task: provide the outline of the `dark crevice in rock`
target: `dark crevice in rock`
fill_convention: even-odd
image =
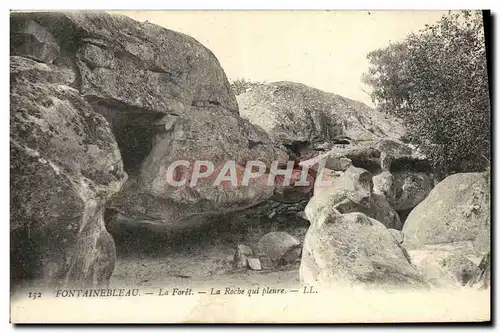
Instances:
[[[128,52],[120,50],[115,50],[113,56],[114,54],[114,57],[125,62],[129,62],[133,64],[137,67],[143,67],[143,60],[142,60],[138,57]]]
[[[149,66],[148,70],[151,72],[159,74],[169,74],[169,73],[160,67],[153,63]]]
[[[264,144],[261,142],[254,141],[252,140],[248,140],[248,145],[249,149],[252,149],[258,146]]]
[[[141,164],[151,151],[154,145],[155,135],[155,124],[164,114],[129,106],[118,102],[106,100],[101,100],[91,97],[87,99],[93,107],[95,111],[103,115],[107,120],[115,137],[121,154],[125,172],[129,174],[133,174],[140,168]]]
[[[221,104],[219,101],[211,100],[193,100],[191,104],[191,106],[198,107],[206,108],[212,106],[221,106]]]
[[[283,144],[287,151],[288,155],[292,156],[300,156],[304,151],[308,151],[310,146],[310,142],[308,141],[295,141],[290,144]]]
[[[38,57],[29,55],[30,54],[25,54],[19,55],[11,46],[10,55],[11,56],[16,56],[16,55],[24,57],[37,62],[40,63],[44,64],[45,62],[39,59]],[[11,45],[15,43],[16,43],[16,40],[15,42],[11,36]],[[19,42],[20,44],[22,43],[20,42]]]
[[[80,57],[81,62],[83,62],[86,66],[87,68],[91,70],[91,71],[96,69],[98,66],[88,60],[84,58]],[[112,69],[104,66],[99,66],[102,68],[106,68],[111,70]]]
[[[358,156],[349,156],[347,157],[351,159],[353,166],[364,169],[368,171],[372,174],[379,174],[382,170],[379,160],[371,159],[365,159],[361,158]]]
[[[110,40],[104,41],[99,39],[93,38],[82,38],[82,42],[86,44],[88,44],[96,46],[100,48],[118,48],[120,47],[119,44],[112,42],[114,41],[108,41]]]
[[[421,172],[430,174],[433,173],[433,169],[431,165],[428,160],[420,160],[409,158],[400,158],[392,161],[390,168],[390,173],[395,173],[403,171],[414,172]]]
[[[402,210],[397,211],[398,214],[400,218],[402,225],[405,222],[408,216],[412,210],[414,208],[408,208],[410,209]]]
[[[116,138],[122,157],[125,171],[128,173],[132,173],[139,168],[143,160],[147,157],[153,146],[153,133],[150,127],[144,126],[139,126],[127,125],[125,120],[123,123],[113,124],[112,128]]]
[[[350,143],[350,141],[344,138],[336,138],[333,140],[333,144],[336,145],[349,145]]]

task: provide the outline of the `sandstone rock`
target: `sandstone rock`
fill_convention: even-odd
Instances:
[[[407,251],[410,257],[410,260],[413,265],[424,277],[429,284],[434,287],[442,288],[459,287],[457,282],[446,268],[442,266],[443,257],[450,254],[449,253],[420,251],[416,250]]]
[[[361,167],[375,174],[385,171],[390,171],[394,164],[398,169],[407,164],[415,164],[419,167],[427,167],[428,162],[424,156],[414,156],[414,150],[408,145],[395,139],[391,139],[382,137],[376,137],[371,140],[361,141],[352,140],[350,144],[333,145],[331,149],[307,160],[303,160],[300,165],[311,165],[314,169],[321,161],[325,167],[334,170],[344,171],[350,166]]]
[[[298,227],[291,231],[293,232],[289,233],[301,243],[303,243],[303,241],[307,232],[307,228],[305,227]]]
[[[296,212],[296,214],[299,218],[306,219],[306,216],[304,211],[298,211],[300,212]]]
[[[333,170],[326,168],[324,168],[321,173],[318,173],[314,183],[314,193],[318,193],[324,190],[327,190],[332,184],[336,182],[337,179],[343,175],[343,172],[341,172]]]
[[[248,258],[248,266],[253,270],[262,270],[262,267],[260,262],[258,258]]]
[[[405,237],[404,245],[408,248],[418,248],[425,244],[439,244],[466,241],[473,242],[478,252],[484,255],[489,249],[490,217],[490,192],[489,183],[485,173],[462,173],[449,176],[439,183],[421,203],[411,211],[404,225],[403,230]]]
[[[49,12],[11,13],[12,34],[17,34],[22,22],[34,21],[50,32],[60,45],[61,53],[73,58],[81,76],[80,91],[86,97],[95,98],[95,103],[112,103],[115,107],[124,106],[116,112],[127,111],[127,107],[135,107],[136,111],[141,110],[145,114],[182,114],[192,106],[219,105],[237,114],[238,108],[236,100],[230,89],[226,77],[215,56],[192,37],[166,29],[154,24],[138,22],[126,16],[88,11],[78,12]]]
[[[251,256],[253,253],[252,249],[246,245],[240,243],[237,247],[233,260],[233,264],[235,268],[246,268],[248,264],[247,261],[247,256]]]
[[[351,285],[362,285],[366,287],[385,288],[427,288],[428,286],[421,276],[409,262],[403,250],[389,231],[383,224],[361,213],[353,213],[341,214],[333,209],[321,220],[315,219],[308,231],[304,242],[300,272],[301,283],[327,288]]]
[[[319,219],[323,218],[322,212],[327,206],[337,210],[341,213],[358,212],[364,213],[380,221],[389,228],[401,229],[401,223],[397,214],[390,206],[386,199],[380,195],[372,193],[373,189],[373,185],[372,178],[369,172],[363,169],[354,167],[349,167],[341,177],[335,179],[330,186],[326,186],[314,194],[312,198],[306,206],[305,213],[309,221],[314,222],[314,219]]]
[[[254,127],[237,116],[225,112],[219,107],[209,107],[201,113],[187,116],[154,145],[148,157],[144,160],[138,173],[110,203],[109,207],[119,211],[124,215],[140,221],[167,225],[172,228],[187,228],[208,222],[207,217],[218,215],[251,207],[268,199],[274,194],[274,186],[268,186],[266,176],[250,180],[249,186],[241,186],[245,162],[249,160],[257,160],[271,162],[276,155],[265,134],[257,139],[258,132]],[[205,160],[214,164],[214,172],[210,177],[202,178],[191,186],[190,181],[194,167],[195,160]],[[167,168],[179,159],[190,162],[188,170],[179,167],[178,181],[186,181],[183,186],[176,187],[167,183]],[[226,181],[221,182],[218,186],[213,186],[220,174],[228,174],[223,169],[227,161],[235,160],[234,167],[230,172],[236,175],[236,184]],[[249,143],[249,137],[261,144],[252,147]],[[189,134],[190,138],[181,136]],[[255,136],[248,135],[253,131]]]
[[[300,166],[305,166],[317,171],[321,163],[329,170],[345,171],[350,165],[365,169],[373,175],[373,191],[384,196],[394,210],[399,211],[409,210],[414,207],[426,197],[434,185],[433,170],[425,156],[416,153],[414,148],[394,139],[378,138],[373,140],[359,142],[341,146],[334,146],[330,151],[320,154],[313,158],[300,162]]]
[[[272,262],[277,264],[289,251],[295,248],[300,246],[300,242],[292,236],[285,232],[270,232],[263,236],[255,246],[255,252],[260,256],[269,258]]]
[[[296,167],[290,167],[291,171],[292,169],[290,182],[288,185],[284,183],[285,176],[279,175],[275,177],[275,188],[273,197],[270,199],[285,203],[295,203],[303,200],[307,200],[311,197],[313,188],[315,183],[315,178],[308,170]],[[314,176],[315,172],[313,172]]]
[[[408,251],[412,264],[424,275],[427,282],[435,287],[459,287],[463,286],[469,281],[476,270],[477,266],[470,258],[474,258],[474,254],[465,246],[436,245],[431,247],[425,247]]]
[[[58,57],[60,48],[59,45],[50,32],[32,19],[27,18],[25,19],[19,19],[11,21],[11,32],[10,37],[11,55],[17,55],[25,57],[50,64]]]
[[[325,143],[341,145],[348,145],[355,141],[373,140],[379,138],[399,138],[404,134],[405,130],[400,121],[389,116],[378,112],[359,102],[297,83],[291,82],[273,82],[256,88],[237,97],[241,115],[265,130],[276,144],[285,146],[292,152],[298,155],[316,150],[324,150]]]
[[[384,171],[372,177],[373,182],[374,186],[373,191],[378,194],[383,195],[388,201],[393,206],[395,199],[394,180],[394,176],[388,171]]]
[[[268,178],[254,179],[249,186],[235,186],[226,180],[218,186],[212,186],[215,178],[229,160],[234,161],[239,185],[247,160],[263,161],[268,169],[272,160],[287,160],[286,153],[274,147],[266,133],[239,116],[238,105],[224,72],[213,53],[191,37],[152,24],[137,22],[125,16],[95,12],[35,12],[31,13],[12,13],[11,18],[11,35],[16,42],[11,50],[12,54],[27,56],[31,54],[37,60],[52,63],[65,75],[65,84],[74,88],[94,109],[108,120],[121,152],[125,171],[130,175],[122,191],[108,204],[108,208],[117,211],[117,225],[148,224],[161,227],[186,228],[206,223],[214,216],[244,209],[266,201],[275,194],[275,188],[262,183]],[[174,161],[185,160],[190,163],[188,170],[176,169],[175,177],[182,179],[192,175],[194,159],[211,161],[215,165],[214,177],[205,179],[192,186],[171,187],[166,180],[166,170]],[[48,50],[60,48],[58,52],[43,51],[39,44]],[[308,199],[307,188],[304,194],[300,199]],[[29,36],[24,39],[17,36]]]
[[[252,248],[244,244],[238,244],[235,254],[233,258],[233,266],[236,268],[246,268],[248,265],[248,257],[253,255],[253,251]]]
[[[66,70],[21,57],[11,57],[10,161],[11,215],[10,229],[11,237],[11,275],[13,283],[41,283],[41,287],[89,287],[106,286],[112,273],[115,260],[115,248],[113,240],[106,230],[103,218],[104,206],[109,198],[120,189],[126,178],[118,146],[105,118],[94,112],[92,108],[80,95],[78,91],[68,86],[71,76]]]
[[[388,200],[382,195],[376,193],[372,193],[371,197],[370,208],[370,217],[382,222],[386,227],[398,230],[402,229],[403,225],[398,214],[391,206]]]

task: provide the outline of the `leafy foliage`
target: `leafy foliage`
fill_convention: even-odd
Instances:
[[[363,81],[372,88],[372,100],[380,110],[397,116],[403,119],[409,131],[407,140],[419,146],[433,161],[439,173],[443,176],[456,172],[482,171],[489,165],[490,155],[490,110],[486,56],[482,13],[478,11],[462,11],[446,14],[435,25],[426,25],[425,29],[409,35],[402,42],[394,43],[383,49],[376,50],[368,54],[370,69],[363,77]]]
[[[266,84],[262,82],[255,82],[247,80],[241,78],[236,80],[230,84],[233,91],[235,95],[239,95],[248,91],[251,89]]]

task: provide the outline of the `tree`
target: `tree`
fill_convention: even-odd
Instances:
[[[363,76],[363,81],[372,88],[371,96],[378,109],[402,118],[408,129],[408,141],[417,145],[431,158],[438,172],[443,176],[456,172],[466,172],[481,171],[489,167],[490,153],[490,109],[486,55],[482,15],[480,11],[460,11],[446,14],[435,25],[427,25],[419,32],[410,34],[403,41],[391,44],[385,48],[373,51],[367,55],[370,65],[369,71]]]

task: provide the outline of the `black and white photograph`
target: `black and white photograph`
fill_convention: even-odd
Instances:
[[[9,92],[10,202],[10,323],[406,323],[410,322],[485,323],[491,322],[492,192],[492,13],[488,10],[438,10],[13,10],[9,12],[10,56]]]

